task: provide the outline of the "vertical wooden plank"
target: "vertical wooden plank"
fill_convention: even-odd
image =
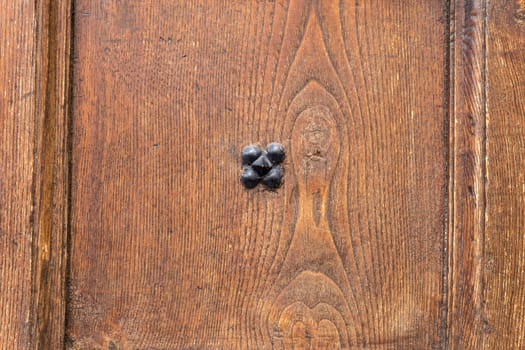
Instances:
[[[486,332],[484,342],[484,349],[525,349],[525,153],[525,2],[521,0],[506,1],[500,0],[490,0],[488,10],[487,43],[488,48],[487,71],[487,173],[486,223],[484,271]]]
[[[35,52],[35,10],[33,1],[23,1],[1,0],[0,5],[0,172],[0,330],[0,349],[26,349],[30,339],[32,221],[34,154],[35,124],[35,71],[33,61]]]
[[[448,273],[448,316],[447,347],[453,349],[480,349],[482,342],[481,334],[486,331],[486,323],[483,312],[483,253],[485,218],[485,136],[486,129],[485,66],[485,27],[486,7],[485,0],[456,0],[451,2],[451,18],[450,75],[450,141],[451,151],[450,174],[449,246]]]
[[[72,0],[44,0],[34,2],[37,13],[37,22],[35,64],[35,79],[36,83],[35,106],[36,124],[33,216],[32,293],[32,349],[63,349],[65,330],[67,251],[68,219],[69,161],[68,153],[70,76],[71,26]]]
[[[452,56],[455,88],[451,110],[455,118],[454,131],[454,200],[450,264],[449,342],[450,348],[467,349],[522,349],[525,345],[525,294],[522,289],[525,276],[525,240],[523,236],[525,204],[525,106],[524,102],[525,90],[525,2],[518,0],[462,1],[455,1],[455,52]]]
[[[438,349],[443,345],[442,329],[444,236],[446,217],[447,151],[445,123],[444,66],[446,9],[445,1],[307,1],[155,1],[76,1],[75,44],[71,210],[71,281],[67,347],[74,349],[139,348],[164,349],[264,349],[309,346],[313,348]],[[287,148],[285,186],[277,191],[243,189],[239,183],[240,151],[245,144],[281,141]]]
[[[69,62],[69,37],[70,1],[2,1],[0,5],[0,69],[2,98],[0,102],[0,133],[1,137],[0,178],[0,230],[2,261],[0,265],[0,304],[2,308],[0,319],[0,349],[58,349],[63,346],[64,330],[65,298],[64,292],[66,265],[65,259],[67,228],[67,133]]]
[[[262,288],[265,300],[259,302],[257,323],[262,339],[279,349],[293,348],[299,343],[316,348],[431,349],[440,347],[444,227],[447,150],[444,123],[444,16],[448,10],[439,0],[430,3],[379,1],[354,2],[292,1],[288,4],[275,76],[271,83],[273,95],[267,102],[276,109],[268,113],[268,132],[284,142],[291,153],[288,165],[283,226],[276,243],[277,250],[270,266],[269,276]]]

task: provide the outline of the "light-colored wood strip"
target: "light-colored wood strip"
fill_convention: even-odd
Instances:
[[[483,253],[485,218],[485,145],[486,125],[485,60],[486,53],[485,34],[486,0],[457,0],[451,2],[450,57],[450,106],[450,136],[451,144],[449,218],[448,261],[448,313],[447,346],[452,349],[479,349],[481,345],[481,334],[486,330],[483,312]]]

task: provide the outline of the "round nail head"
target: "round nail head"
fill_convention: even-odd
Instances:
[[[243,185],[247,188],[254,188],[259,183],[260,179],[260,178],[256,171],[250,167],[245,167],[242,174],[240,179]]]
[[[262,181],[264,185],[270,188],[275,189],[279,187],[280,187],[281,183],[282,183],[283,171],[281,166],[278,165],[273,167],[263,179]]]
[[[270,143],[267,147],[267,156],[270,160],[271,162],[275,164],[279,163],[283,160],[285,155],[284,148],[281,144],[277,143]]]
[[[262,155],[262,151],[259,147],[252,145],[250,145],[243,148],[242,153],[242,160],[244,165],[249,165],[251,164]]]

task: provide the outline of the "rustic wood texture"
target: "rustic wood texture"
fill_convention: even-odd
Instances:
[[[483,314],[483,284],[482,280],[483,262],[483,245],[485,221],[485,150],[486,120],[485,63],[486,51],[485,36],[486,0],[457,0],[451,2],[450,16],[451,24],[450,32],[451,38],[450,51],[449,80],[450,104],[450,134],[451,160],[449,169],[450,177],[448,260],[448,286],[447,349],[480,349],[482,345],[482,335],[486,330],[486,321]]]
[[[488,8],[487,43],[487,109],[486,170],[487,174],[486,197],[486,216],[484,247],[484,317],[486,321],[486,330],[483,344],[485,349],[525,349],[525,172],[525,2],[521,0],[508,1],[492,0]]]
[[[445,53],[448,10],[444,1],[204,1],[164,1],[148,2],[76,0],[71,208],[71,252],[67,347],[73,349],[254,349],[287,348],[424,349],[441,348],[445,342],[444,232],[446,219],[448,146],[446,134]],[[273,141],[282,142],[287,150],[284,187],[276,191],[246,190],[239,184],[241,148],[250,143],[266,144]]]
[[[32,219],[34,155],[35,125],[35,105],[34,101],[35,81],[35,71],[32,58],[34,54],[35,12],[34,5],[28,1],[1,0],[0,5],[1,18],[0,23],[0,138],[1,145],[0,152],[0,307],[0,349],[25,349],[29,343],[30,335],[31,285]]]
[[[525,294],[522,289],[525,276],[525,241],[523,236],[525,204],[524,146],[525,136],[525,105],[523,101],[525,94],[525,5],[524,1],[480,0],[459,0],[452,6],[452,32],[455,36],[451,59],[452,85],[451,113],[454,117],[453,131],[452,196],[450,212],[451,222],[449,284],[448,349],[521,349],[525,347]]]
[[[0,174],[0,238],[1,242],[0,287],[0,349],[58,349],[63,347],[65,319],[65,292],[67,217],[67,133],[69,77],[70,1],[0,1],[0,90],[2,94],[0,101],[0,135],[1,139]]]
[[[35,153],[36,166],[34,170],[33,236],[32,273],[32,332],[31,349],[60,349],[64,347],[65,329],[68,217],[69,165],[69,142],[70,80],[71,28],[72,0],[46,0],[36,2],[38,25],[36,35],[38,39],[35,58],[36,84],[37,89],[35,94],[36,116],[35,125],[37,131]]]

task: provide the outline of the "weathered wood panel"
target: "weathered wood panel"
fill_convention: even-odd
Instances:
[[[485,63],[486,55],[485,32],[486,0],[457,0],[451,2],[451,11],[449,83],[450,101],[450,134],[451,160],[449,169],[450,179],[448,262],[448,288],[447,349],[480,349],[482,345],[481,335],[485,330],[485,322],[483,316],[483,286],[482,277],[483,265],[483,242],[485,222],[485,148],[486,122]]]
[[[33,174],[34,170],[35,110],[34,98],[35,86],[35,73],[33,61],[34,53],[35,14],[34,4],[29,1],[19,1],[5,0],[0,2],[0,12],[2,16],[0,23],[0,153],[0,305],[2,311],[0,315],[0,348],[5,349],[25,349],[30,340],[31,278],[32,204]]]
[[[525,188],[525,102],[525,5],[524,1],[482,0],[456,0],[455,13],[455,53],[452,57],[453,86],[452,111],[455,115],[453,148],[455,157],[453,167],[454,195],[450,212],[452,218],[450,247],[449,330],[449,349],[521,349],[525,347],[525,294],[522,289],[525,276],[524,238]]]
[[[509,349],[525,349],[525,235],[525,2],[518,0],[510,1],[492,0],[488,8],[487,45],[488,54],[487,63],[487,130],[486,149],[487,153],[486,170],[487,174],[486,201],[486,217],[484,247],[484,318],[486,323],[484,349],[504,348]]]
[[[0,349],[57,349],[62,347],[64,335],[67,216],[67,128],[69,79],[70,1],[1,1],[0,2],[0,211],[0,308]]]
[[[38,24],[36,35],[37,41],[35,60],[36,76],[36,125],[37,133],[35,153],[36,165],[34,172],[33,235],[32,276],[33,280],[32,303],[32,347],[36,349],[59,349],[64,348],[66,301],[67,247],[69,201],[69,153],[70,112],[71,38],[72,0],[47,0],[34,2],[38,11],[36,20]]]
[[[70,349],[121,348],[177,349],[182,348],[285,348],[310,345],[316,348],[424,349],[439,348],[443,342],[443,254],[446,211],[447,157],[445,98],[446,7],[445,1],[361,1],[168,1],[146,2],[76,0],[75,39],[71,214],[71,276],[68,342]],[[240,150],[248,143],[265,143],[279,141],[287,148],[285,184],[279,191],[246,190],[239,184]]]

